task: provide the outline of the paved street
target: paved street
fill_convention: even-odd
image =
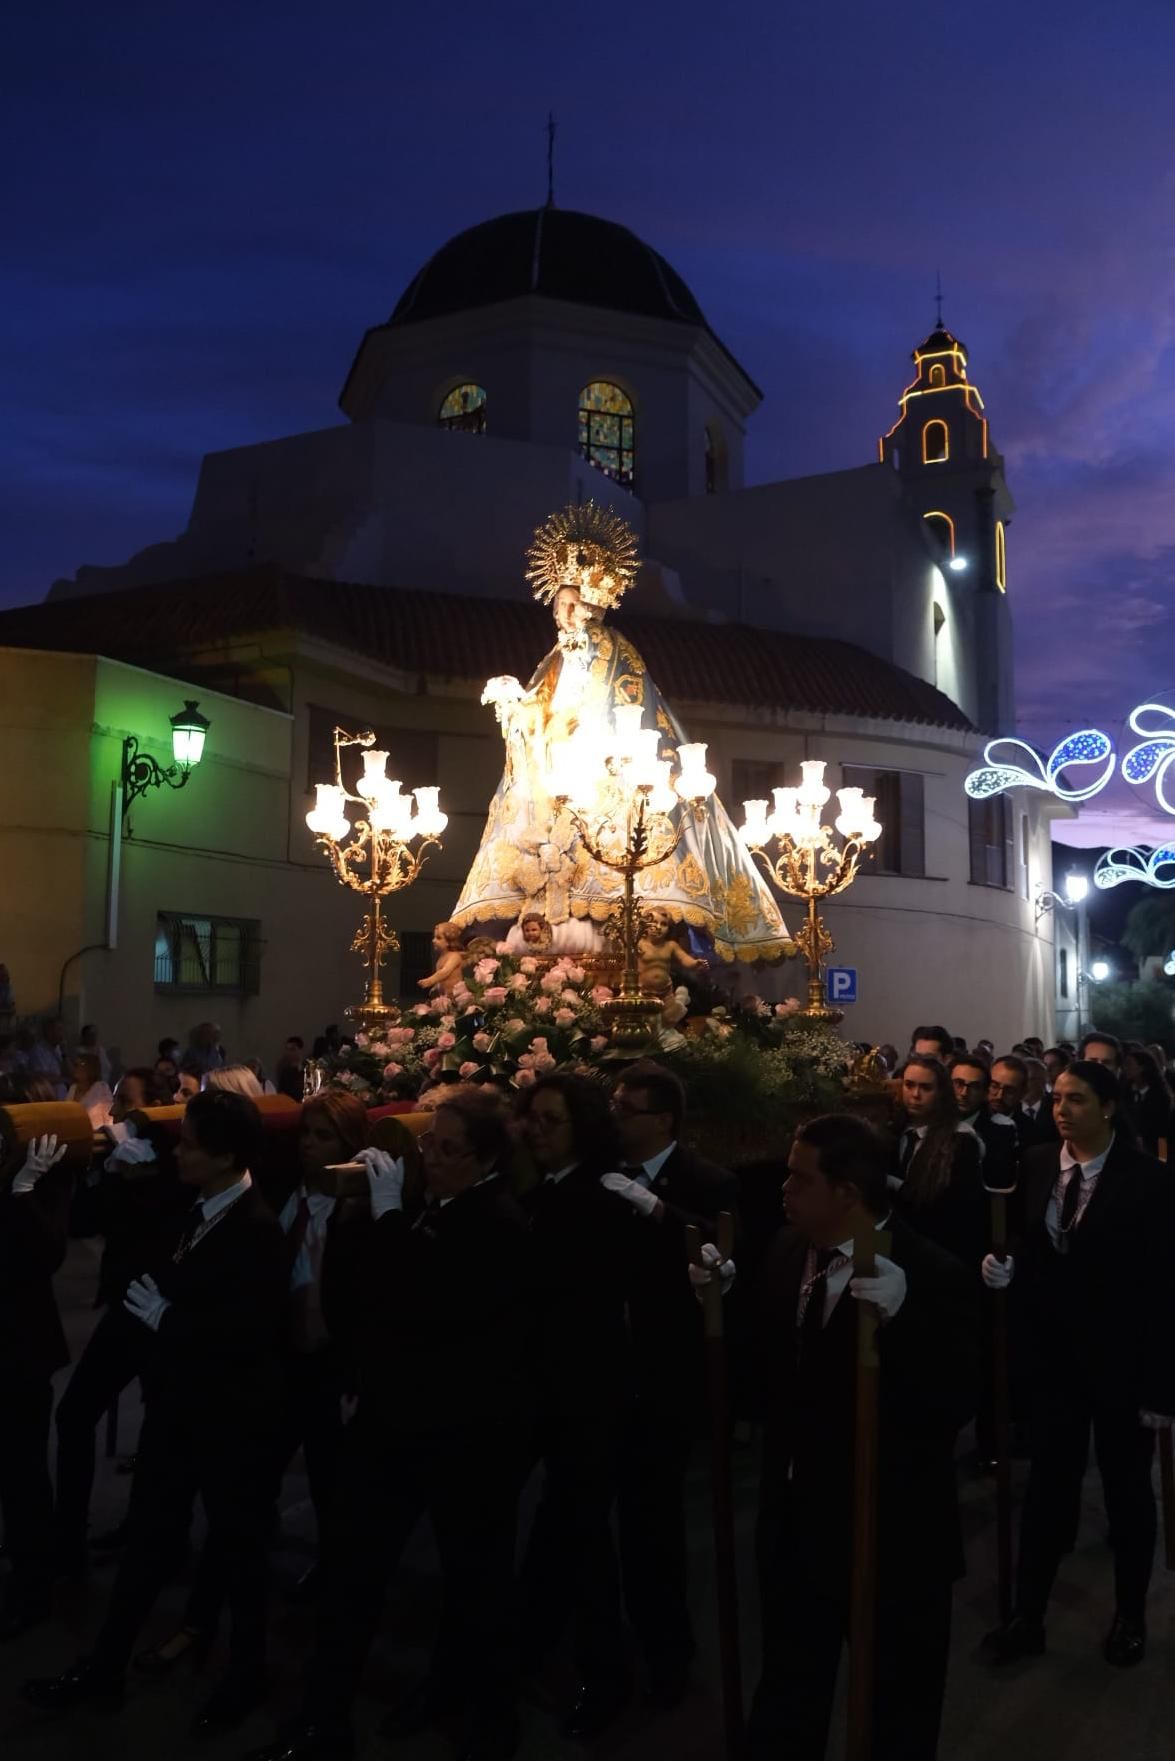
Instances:
[[[990,1484],[968,1479],[965,1491],[969,1576],[958,1592],[952,1666],[941,1755],[944,1761],[1019,1761],[1063,1754],[1072,1761],[1169,1761],[1175,1718],[1175,1576],[1160,1571],[1151,1606],[1151,1654],[1139,1670],[1120,1674],[1102,1663],[1098,1646],[1109,1615],[1109,1566],[1094,1478],[1090,1475],[1079,1550],[1067,1564],[1050,1623],[1048,1658],[1009,1677],[993,1678],[974,1655],[980,1634],[992,1623],[994,1535]],[[215,1678],[186,1671],[162,1685],[137,1681],[121,1717],[77,1716],[52,1722],[17,1702],[17,1683],[27,1674],[55,1670],[83,1648],[100,1615],[111,1573],[100,1565],[87,1588],[61,1600],[61,1625],[47,1627],[0,1654],[0,1750],[6,1761],[146,1761],[197,1752],[186,1733],[187,1720]],[[702,1654],[695,1691],[674,1715],[655,1717],[639,1704],[595,1751],[610,1761],[647,1761],[652,1756],[694,1761],[721,1755],[706,1478],[700,1470],[691,1484],[692,1565]],[[385,1704],[425,1661],[420,1639],[438,1607],[438,1586],[431,1542],[422,1531],[391,1594],[379,1645],[370,1661],[359,1711],[363,1758],[441,1761],[452,1752],[444,1734],[388,1748],[376,1734]],[[312,1519],[299,1463],[284,1487],[281,1549],[276,1557],[271,1712],[280,1715],[293,1703],[308,1653],[310,1621],[284,1608],[280,1594],[308,1562]],[[527,1698],[525,1761],[568,1761],[584,1748],[559,1741],[552,1708],[571,1685],[567,1674],[555,1673]],[[736,1455],[746,1665],[751,1680],[756,1645],[750,1557],[757,1461],[750,1445]],[[75,1243],[59,1284],[75,1354],[92,1323],[94,1244]],[[129,1482],[113,1463],[103,1460],[94,1515],[94,1532],[110,1529],[123,1513]],[[272,1714],[258,1713],[240,1734],[203,1750],[216,1758],[237,1755],[267,1738]],[[177,1583],[161,1603],[145,1642],[173,1630],[186,1587]],[[124,1396],[120,1448],[130,1449],[138,1421],[137,1405]],[[841,1753],[839,1728],[829,1753]]]

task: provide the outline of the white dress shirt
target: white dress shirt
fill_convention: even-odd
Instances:
[[[316,1192],[309,1192],[301,1185],[291,1196],[280,1214],[279,1221],[283,1232],[288,1235],[294,1226],[302,1199],[306,1199],[310,1213],[306,1231],[291,1269],[290,1290],[296,1290],[316,1282],[321,1277],[321,1264],[329,1220],[335,1208],[336,1200],[332,1195]]]
[[[251,1189],[252,1183],[250,1172],[246,1171],[232,1185],[211,1197],[200,1201],[201,1220],[186,1247],[189,1252],[205,1235],[217,1217]]]
[[[830,1262],[829,1269],[812,1289],[816,1275],[817,1250],[814,1245],[809,1248],[800,1290],[797,1321],[801,1322],[811,1296],[819,1291],[820,1283],[825,1286],[822,1326],[826,1326],[837,1302],[847,1288],[854,1274],[853,1270],[854,1240],[850,1239],[835,1246],[834,1252],[840,1257]],[[889,1215],[875,1225],[875,1231],[886,1229],[890,1219]]]
[[[578,1164],[572,1163],[557,1171],[549,1173],[544,1176],[543,1185],[556,1185],[560,1183],[572,1172]]]
[[[675,1139],[664,1150],[649,1158],[640,1165],[640,1170],[630,1176],[638,1183],[650,1189],[666,1162],[678,1145]],[[637,1164],[628,1164],[634,1168]]]
[[[1115,1142],[1112,1136],[1109,1146],[1099,1156],[1080,1164],[1068,1141],[1062,1143],[1060,1154],[1060,1172],[1051,1194],[1046,1211],[1046,1226],[1053,1246],[1061,1251],[1064,1241],[1060,1228],[1060,1214],[1064,1193],[1073,1175],[1073,1170],[1080,1166],[1081,1191],[1072,1227],[1079,1225],[1093,1196],[1099,1176]]]

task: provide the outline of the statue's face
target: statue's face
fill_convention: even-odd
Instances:
[[[553,602],[553,612],[557,628],[561,634],[579,633],[592,621],[593,610],[573,587],[563,587],[558,591]]]
[[[523,941],[531,945],[541,945],[543,938],[543,926],[541,921],[535,918],[528,918],[523,921],[522,927]]]
[[[663,942],[669,934],[670,924],[669,917],[663,911],[657,910],[648,913],[646,918],[647,932],[650,939],[656,943]]]

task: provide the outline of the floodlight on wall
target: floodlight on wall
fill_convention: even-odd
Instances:
[[[132,835],[127,816],[132,803],[151,789],[166,786],[177,790],[185,786],[193,770],[202,760],[207,733],[212,723],[199,711],[197,700],[186,700],[181,711],[170,717],[173,763],[166,767],[150,754],[141,750],[136,735],[128,735],[123,741],[121,777],[123,829],[128,837]]]
[[[1090,976],[1093,981],[1099,983],[1104,982],[1109,979],[1112,970],[1109,962],[1104,959],[1096,959],[1091,963]]]
[[[968,562],[966,557],[956,555],[951,558],[948,565],[951,571],[956,572],[962,572],[966,570],[968,566]]]

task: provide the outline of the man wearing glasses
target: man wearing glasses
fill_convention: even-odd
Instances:
[[[663,1707],[676,1704],[686,1693],[695,1646],[687,1599],[684,1485],[692,1444],[704,1406],[700,1310],[689,1282],[685,1228],[694,1223],[712,1241],[720,1213],[737,1211],[737,1182],[729,1171],[699,1156],[679,1142],[685,1109],[684,1087],[673,1073],[649,1060],[630,1065],[617,1083],[611,1107],[624,1159],[621,1171],[605,1175],[602,1184],[631,1210],[627,1293],[635,1393],[622,1425],[617,1516],[625,1603],[645,1655],[652,1698]]]

